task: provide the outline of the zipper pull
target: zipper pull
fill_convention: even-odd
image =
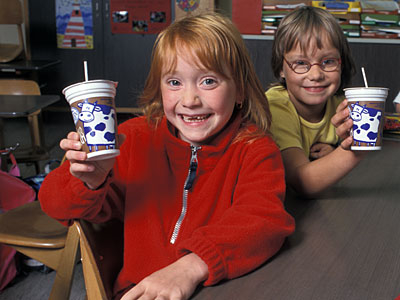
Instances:
[[[197,155],[197,151],[201,149],[201,147],[193,146],[191,146],[191,157],[189,169],[189,173],[186,181],[184,186],[184,190],[190,190],[191,186],[192,187],[196,174],[198,163]]]

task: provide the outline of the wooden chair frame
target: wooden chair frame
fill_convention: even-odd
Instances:
[[[18,162],[34,162],[36,171],[36,173],[40,173],[40,169],[38,161],[42,155],[36,155],[35,152],[42,152],[45,145],[45,141],[43,133],[43,126],[41,110],[37,110],[27,116],[29,127],[31,139],[31,145],[33,149],[33,155],[26,155],[23,157],[18,157]],[[41,93],[39,85],[35,81],[31,80],[19,79],[0,79],[0,95],[40,95]],[[0,144],[4,144],[2,140],[0,140]],[[3,139],[2,135],[0,138]]]
[[[84,276],[86,291],[88,300],[106,300],[112,298],[114,281],[122,267],[123,257],[123,223],[117,220],[113,220],[103,224],[95,224],[82,220],[74,220],[74,226],[79,233],[80,239],[80,244],[81,258]]]
[[[46,215],[42,210],[38,201],[35,201],[16,208],[7,212],[0,214],[0,242],[5,244],[28,256],[41,262],[57,272],[52,288],[49,299],[54,300],[68,300],[70,295],[75,267],[80,257],[79,240],[79,234],[75,226],[65,227],[55,220]]]
[[[23,30],[22,25],[24,22],[24,13],[21,2],[18,0],[9,0],[5,1],[0,1],[0,24],[7,25],[17,25],[18,44],[0,44],[0,62],[5,63],[9,62],[21,56],[21,54],[27,57],[26,49],[24,43],[24,39],[22,31]]]

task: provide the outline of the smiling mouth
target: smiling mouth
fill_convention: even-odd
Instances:
[[[207,119],[211,116],[211,114],[207,114],[205,115],[195,115],[191,116],[185,115],[180,115],[180,116],[184,122],[201,122]]]
[[[314,87],[305,87],[305,89],[309,91],[318,92],[323,90],[327,87],[323,86],[318,86]]]

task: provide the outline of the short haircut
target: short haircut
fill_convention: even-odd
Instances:
[[[286,84],[284,79],[280,75],[283,67],[284,55],[289,52],[298,45],[304,52],[307,48],[313,39],[320,50],[323,47],[321,39],[322,33],[326,33],[328,38],[334,47],[339,51],[341,60],[341,84],[337,92],[339,94],[343,93],[343,88],[350,84],[352,78],[355,73],[355,66],[351,54],[350,48],[346,38],[339,24],[333,16],[328,12],[320,8],[308,6],[303,6],[288,14],[281,22],[276,32],[272,50],[271,65],[275,76],[286,89]]]

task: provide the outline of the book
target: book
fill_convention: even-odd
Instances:
[[[327,10],[331,12],[339,13],[343,13],[344,14],[348,12],[361,12],[361,8],[360,3],[359,1],[312,1],[312,6],[321,8]]]

